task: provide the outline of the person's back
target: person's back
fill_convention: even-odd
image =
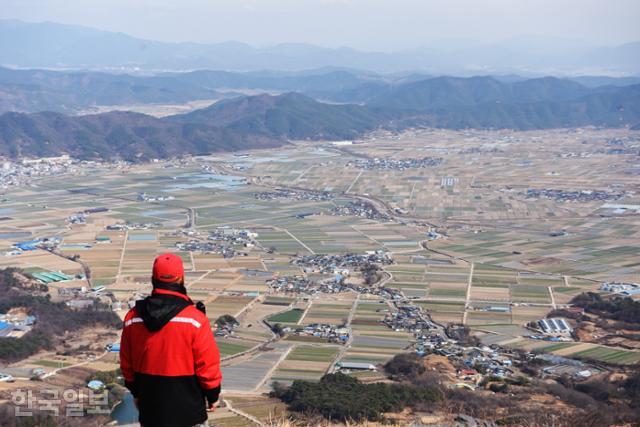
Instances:
[[[121,370],[127,386],[136,400],[140,415],[139,420],[143,427],[167,426],[177,427],[197,425],[207,420],[206,408],[211,408],[218,398],[221,383],[220,358],[208,318],[193,303],[187,296],[184,286],[182,260],[174,254],[165,254],[157,257],[154,263],[153,282],[154,288],[151,296],[137,302],[135,307],[125,316],[120,350]]]

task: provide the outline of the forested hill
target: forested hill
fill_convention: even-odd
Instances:
[[[588,88],[572,81],[550,78],[511,82],[500,81],[490,77],[462,78],[441,77],[409,82],[381,90],[377,87],[361,88],[369,101],[363,104],[328,104],[298,93],[241,97],[221,101],[206,108],[186,114],[162,118],[127,112],[113,112],[83,116],[68,116],[58,113],[6,113],[0,116],[0,155],[11,157],[55,155],[65,153],[81,158],[142,160],[188,154],[206,154],[211,152],[275,147],[285,144],[290,140],[338,140],[355,138],[377,128],[401,129],[416,126],[427,126],[455,129],[475,128],[542,129],[591,125],[609,127],[637,126],[640,121],[640,85]]]
[[[617,127],[635,124],[640,116],[640,85],[621,87],[610,86],[595,88],[588,88],[570,80],[551,78],[534,79],[510,83],[502,82],[490,77],[458,78],[442,77],[405,84],[372,99],[368,104],[370,108],[382,109],[389,113],[393,112],[405,120],[405,125],[416,124],[447,128],[487,128],[538,129],[592,125],[610,127]]]
[[[190,154],[198,155],[222,151],[229,151],[256,148],[270,148],[282,145],[284,141],[261,137],[250,133],[242,134],[220,127],[191,123],[176,123],[142,114],[126,112],[114,112],[83,116],[66,116],[62,114],[45,112],[32,114],[14,113],[6,113],[0,116],[0,155],[13,158],[24,156],[31,157],[42,157],[68,154],[81,159],[124,159],[132,161],[145,160]]]
[[[321,103],[299,94],[286,94],[278,96],[262,95],[235,99],[184,115],[169,117],[160,119],[138,113],[116,112],[83,116],[68,116],[58,113],[47,112],[30,114],[16,113],[6,113],[0,116],[0,155],[9,157],[32,156],[51,156],[65,153],[81,159],[110,159],[121,158],[133,161],[192,154],[201,155],[215,152],[278,147],[293,139],[330,140],[353,138],[379,126],[382,122],[378,116],[363,107],[352,105],[333,105]]]
[[[252,134],[266,136],[272,138],[301,139],[329,139],[329,140],[354,138],[384,123],[384,117],[365,107],[357,105],[336,105],[317,102],[311,98],[295,93],[288,93],[278,96],[262,95],[222,101],[204,109],[197,110],[188,114],[173,116],[172,121],[187,123],[196,123],[223,126],[241,134]]]

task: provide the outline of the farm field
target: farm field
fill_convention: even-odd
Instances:
[[[122,318],[135,301],[151,293],[151,268],[154,257],[163,252],[175,253],[184,261],[186,288],[193,301],[203,301],[211,324],[222,315],[232,315],[239,323],[231,332],[217,332],[217,342],[223,357],[224,391],[236,407],[264,421],[283,412],[282,405],[262,395],[276,381],[317,380],[339,361],[381,365],[399,353],[416,351],[420,333],[385,324],[403,306],[419,307],[436,324],[426,334],[442,332],[450,323],[462,324],[487,347],[492,345],[585,360],[629,366],[640,363],[638,350],[580,342],[555,342],[529,338],[537,322],[553,311],[570,308],[572,299],[583,292],[598,292],[604,282],[637,282],[640,272],[640,218],[632,206],[640,205],[637,156],[609,153],[611,139],[640,138],[636,131],[591,129],[534,131],[528,132],[422,129],[398,135],[382,132],[344,148],[322,141],[295,141],[278,151],[257,150],[245,153],[228,153],[143,164],[87,166],[81,175],[34,180],[29,187],[5,188],[0,206],[0,267],[17,267],[32,275],[60,272],[66,276],[47,284],[52,300],[84,299],[90,287],[105,286],[99,298]],[[344,325],[351,333],[345,346],[293,331],[314,324]],[[442,158],[441,162],[430,167],[384,168],[361,166],[372,159],[418,159],[426,157]],[[346,258],[388,253],[392,263],[376,266],[374,279],[366,283],[363,265],[341,264]],[[329,291],[277,290],[273,283],[294,277],[323,282]],[[50,370],[84,360],[71,357],[56,359],[52,353],[31,358],[30,364]],[[530,195],[526,191],[547,189],[583,194],[576,200]],[[17,243],[40,239],[59,242],[54,249],[16,250]],[[247,420],[225,410],[211,418],[221,425],[246,425]],[[117,365],[113,354],[91,363],[106,370]],[[294,330],[281,337],[268,328],[276,323]],[[303,256],[335,256],[328,261],[299,262]],[[71,223],[70,216],[84,214],[85,222]],[[75,288],[86,288],[79,296],[64,296]],[[373,213],[357,209],[356,201],[367,205]],[[605,193],[603,200],[586,197],[595,192]],[[144,200],[142,193],[164,200]]]
[[[271,381],[289,382],[297,379],[314,380],[318,380],[328,369],[338,353],[338,348],[334,346],[332,347],[318,346],[300,345],[295,347],[279,365],[271,378]]]
[[[294,324],[298,324],[304,314],[304,310],[296,308],[285,312],[276,314],[268,318],[269,322],[273,323]]]
[[[624,365],[633,365],[640,362],[640,351],[622,349],[587,343],[552,343],[540,341],[522,339],[508,344],[513,347],[530,350],[535,352],[550,353],[565,357]]]
[[[353,303],[352,301],[326,301],[318,302],[314,301],[311,305],[305,316],[300,321],[301,324],[324,323],[338,325],[345,323],[351,310]]]

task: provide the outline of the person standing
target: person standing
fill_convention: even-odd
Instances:
[[[207,411],[214,410],[221,388],[220,354],[208,319],[201,304],[197,307],[188,296],[184,284],[184,270],[182,259],[174,254],[161,254],[154,261],[152,279],[153,290],[150,296],[137,302],[134,308],[129,311],[124,320],[120,350],[120,365],[125,384],[132,394],[139,411],[139,421],[143,427],[189,427],[207,423]]]

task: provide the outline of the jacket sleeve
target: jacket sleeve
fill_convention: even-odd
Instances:
[[[217,401],[221,386],[222,376],[220,368],[220,354],[208,319],[203,315],[203,320],[202,325],[197,330],[193,346],[193,351],[195,370],[200,386],[204,392],[210,405]]]
[[[131,359],[131,343],[130,330],[131,328],[126,326],[126,321],[133,317],[132,312],[129,312],[125,318],[121,337],[119,357],[120,355],[120,370],[125,382],[125,386],[129,389],[133,396],[137,398],[137,391],[135,386],[133,365]]]

